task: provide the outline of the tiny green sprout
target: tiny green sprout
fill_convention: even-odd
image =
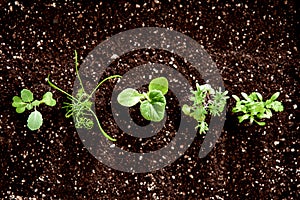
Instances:
[[[93,90],[90,94],[88,94],[83,86],[82,81],[78,72],[78,70],[77,51],[75,49],[75,67],[76,73],[78,77],[80,85],[81,88],[80,88],[75,96],[73,96],[57,86],[53,83],[50,80],[50,75],[48,75],[48,84],[52,87],[66,95],[69,100],[71,101],[70,103],[66,102],[64,102],[64,106],[62,107],[66,109],[66,112],[65,117],[68,118],[72,116],[74,120],[75,126],[76,128],[80,128],[91,129],[94,125],[94,121],[90,118],[94,117],[101,132],[105,137],[111,141],[117,141],[106,133],[101,126],[101,125],[95,113],[92,109],[93,102],[92,104],[91,98],[93,95],[102,84],[106,81],[110,79],[116,78],[120,78],[123,76],[117,75],[110,76],[101,81]]]
[[[27,120],[27,127],[31,130],[33,131],[39,129],[42,125],[43,121],[42,114],[35,108],[39,106],[39,105],[43,103],[49,106],[55,106],[56,102],[53,98],[53,94],[50,92],[46,92],[43,96],[42,100],[34,100],[33,93],[29,90],[24,88],[21,92],[21,96],[14,96],[12,106],[16,108],[16,112],[19,113],[23,113],[26,109],[29,110],[35,109],[34,110],[29,116]]]
[[[205,121],[207,114],[211,114],[213,116],[220,116],[220,115],[224,109],[226,104],[226,100],[230,97],[226,96],[229,92],[227,91],[222,92],[220,87],[219,90],[214,90],[211,86],[210,84],[199,85],[197,82],[196,86],[196,90],[195,91],[191,90],[192,96],[191,94],[190,99],[193,103],[194,104],[190,106],[186,104],[183,105],[182,110],[184,114],[189,116],[193,118],[198,121],[198,125],[194,128],[198,129],[199,127],[199,132],[200,134],[204,133],[209,130],[208,125]]]
[[[237,96],[235,95],[231,96],[236,100],[236,104],[234,108],[232,110],[233,113],[237,113],[240,112],[244,114],[240,116],[238,116],[239,122],[240,123],[244,121],[245,120],[249,119],[251,124],[254,122],[261,126],[263,126],[267,123],[258,120],[266,118],[268,118],[268,119],[272,117],[272,109],[276,112],[281,112],[284,108],[281,102],[275,100],[279,97],[280,93],[281,92],[277,92],[273,94],[269,100],[263,101],[263,98],[261,94],[257,92],[253,92],[249,95],[246,95],[248,94],[242,92],[241,94],[244,98],[244,100],[239,100],[241,99]]]
[[[140,111],[142,116],[147,120],[157,122],[161,121],[164,117],[166,104],[166,99],[164,95],[168,92],[168,80],[164,77],[159,77],[154,79],[149,83],[148,90],[150,90],[146,93],[140,93],[136,90],[132,88],[128,88],[124,90],[118,95],[117,100],[120,105],[127,107],[131,107],[135,105],[140,102]]]

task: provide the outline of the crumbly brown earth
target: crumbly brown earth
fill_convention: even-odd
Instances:
[[[191,1],[126,1],[94,3],[89,1],[57,3],[46,1],[9,1],[5,0],[0,2],[1,8],[0,39],[1,43],[0,72],[1,101],[0,110],[0,198],[11,199],[22,197],[64,199],[197,199],[299,199],[299,146],[299,121],[299,73],[299,33],[295,27],[300,24],[296,1],[265,1],[240,3],[233,1],[226,3]],[[106,39],[120,32],[139,27],[159,27],[172,29],[187,35],[195,40],[205,48],[217,65],[223,78],[224,84],[230,95],[258,91],[267,99],[276,91],[282,92],[278,100],[283,102],[285,109],[282,113],[275,113],[265,127],[244,123],[238,124],[236,115],[230,112],[235,102],[232,98],[228,101],[226,119],[222,134],[212,152],[203,160],[197,156],[205,135],[198,135],[186,153],[173,163],[159,171],[138,174],[121,172],[108,167],[99,162],[84,148],[71,119],[65,119],[61,103],[68,100],[65,96],[51,88],[46,81],[47,75],[51,73],[51,79],[62,88],[71,93],[75,76],[73,50],[77,49],[81,62],[93,48]],[[116,81],[108,81],[97,93],[96,110],[105,130],[118,138],[124,138],[115,143],[127,151],[146,152],[159,149],[173,139],[180,114],[178,103],[171,91],[166,95],[169,105],[167,109],[168,117],[166,125],[157,135],[147,139],[139,140],[124,134],[113,121],[108,97]],[[203,83],[201,76],[187,63],[181,58],[169,52],[158,51],[154,56],[150,53],[145,56],[145,49],[125,55],[108,67],[112,74],[123,74],[132,67],[141,65],[149,60],[174,67],[174,64],[193,86],[196,79]],[[26,127],[27,112],[23,114],[17,114],[11,104],[12,97],[19,94],[24,87],[34,92],[35,97],[41,98],[45,91],[52,91],[58,103],[55,108],[43,106],[39,108],[44,118],[44,123],[40,130],[33,132]],[[143,125],[148,125],[139,115],[137,106],[130,110],[134,120]],[[173,64],[169,64],[170,56],[175,58]]]

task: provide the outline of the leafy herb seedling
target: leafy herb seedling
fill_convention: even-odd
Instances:
[[[219,91],[215,90],[209,84],[199,85],[197,82],[196,87],[196,91],[191,91],[192,95],[189,99],[193,102],[193,106],[189,106],[185,104],[183,105],[182,110],[184,114],[194,118],[194,119],[198,121],[198,125],[194,128],[199,128],[199,132],[200,134],[205,133],[208,129],[208,125],[205,121],[206,117],[207,114],[211,114],[213,116],[220,116],[221,112],[223,111],[226,104],[226,100],[230,97],[226,96],[228,92],[229,91],[225,91],[223,93],[219,87]]]
[[[62,108],[65,108],[67,112],[65,113],[66,118],[73,116],[76,128],[82,128],[91,129],[94,125],[94,123],[91,117],[94,117],[101,132],[106,138],[112,141],[117,141],[106,133],[101,126],[101,125],[95,113],[92,109],[92,104],[91,98],[92,96],[101,85],[106,81],[110,79],[116,78],[120,78],[123,76],[117,75],[110,76],[101,81],[93,90],[90,94],[88,94],[83,86],[78,70],[77,52],[75,49],[75,65],[76,73],[78,77],[80,84],[81,88],[80,88],[75,96],[73,96],[60,88],[54,84],[50,81],[50,76],[48,76],[48,82],[50,86],[67,95],[67,98],[72,102],[70,103],[64,102],[64,107]]]
[[[236,113],[240,112],[245,113],[241,116],[238,116],[239,122],[240,123],[247,119],[249,119],[252,125],[253,121],[257,123],[258,125],[263,126],[267,123],[259,121],[255,120],[258,119],[270,118],[272,115],[272,111],[270,110],[274,110],[275,112],[279,112],[283,111],[284,108],[281,102],[275,100],[279,97],[280,93],[281,92],[277,92],[272,95],[270,99],[265,102],[264,103],[263,98],[261,94],[257,92],[253,92],[249,95],[246,95],[248,94],[242,92],[241,94],[244,98],[246,100],[240,100],[239,96],[233,95],[231,96],[237,101],[235,106],[232,110],[232,112]]]
[[[127,107],[131,107],[135,105],[140,102],[140,111],[142,116],[146,119],[150,121],[158,122],[162,120],[164,117],[165,110],[166,104],[166,99],[164,95],[168,92],[168,80],[164,77],[158,77],[160,78],[156,78],[151,81],[148,87],[149,91],[146,93],[140,93],[136,90],[132,88],[128,88],[124,90],[118,95],[117,100],[121,105]]]
[[[29,110],[35,109],[34,110],[29,116],[27,120],[27,127],[32,131],[36,130],[40,128],[43,122],[42,114],[35,108],[39,106],[39,105],[43,103],[49,106],[56,106],[56,101],[51,97],[53,96],[51,92],[46,92],[43,96],[42,100],[34,100],[33,93],[29,90],[24,88],[21,92],[21,96],[14,96],[12,106],[16,108],[16,112],[19,113],[23,113],[26,109]]]

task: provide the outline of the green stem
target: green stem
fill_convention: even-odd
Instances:
[[[78,51],[74,50],[75,54],[75,65],[76,73],[78,76],[78,80],[79,78],[80,85],[84,92],[85,93],[86,93],[84,88],[83,85],[83,84],[78,71],[78,64],[79,66],[78,61],[78,57],[77,52]]]
[[[50,75],[48,75],[48,84],[55,89],[63,93],[69,97],[73,100],[79,101],[76,99],[76,98],[71,95],[60,88],[54,84],[50,81]]]
[[[117,140],[115,139],[110,136],[103,130],[99,121],[95,113],[96,112],[93,112],[90,108],[89,110],[95,118],[97,122],[99,128],[103,135],[108,139],[114,142],[115,141]]]
[[[144,93],[142,94],[145,100],[146,98],[147,100],[147,101],[151,102],[150,98],[149,98],[148,94]]]
[[[110,79],[117,78],[122,78],[122,76],[118,75],[112,75],[114,76],[110,76],[101,81],[94,89],[89,96],[88,99],[92,98],[91,97],[96,91],[99,87],[100,86],[106,81]]]

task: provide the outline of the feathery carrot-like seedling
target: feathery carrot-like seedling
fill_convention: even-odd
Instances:
[[[123,76],[117,75],[113,75],[106,78],[99,83],[93,90],[90,94],[87,93],[82,83],[82,81],[78,72],[78,67],[77,52],[75,49],[75,65],[76,73],[78,77],[80,85],[81,88],[80,88],[75,96],[73,96],[57,86],[53,83],[50,81],[50,77],[48,74],[48,82],[50,86],[56,89],[66,95],[67,95],[67,98],[72,102],[64,102],[64,107],[67,111],[65,115],[66,118],[73,116],[76,128],[82,128],[91,129],[94,125],[94,121],[90,118],[94,117],[101,132],[105,137],[111,141],[115,141],[117,140],[113,138],[104,131],[95,113],[92,109],[92,104],[91,98],[92,96],[101,85],[106,81],[115,78],[120,78]]]

